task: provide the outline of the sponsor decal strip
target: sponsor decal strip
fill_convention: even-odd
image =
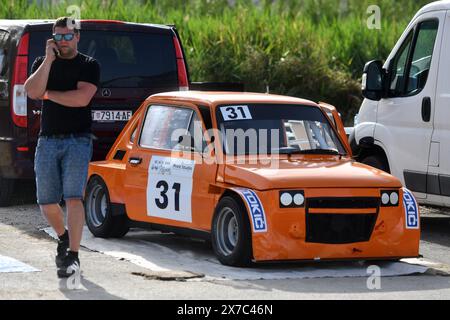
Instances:
[[[233,188],[231,189],[239,193],[246,203],[247,207],[251,214],[253,233],[260,233],[267,232],[267,222],[263,206],[260,200],[254,191],[249,189],[243,188]]]
[[[406,228],[409,229],[419,229],[419,209],[415,198],[411,191],[405,188],[403,188],[403,202],[405,213]]]

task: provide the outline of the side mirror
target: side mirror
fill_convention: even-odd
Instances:
[[[378,60],[374,60],[367,63],[364,68],[362,78],[362,95],[366,98],[370,100],[379,101],[383,96],[385,86],[384,85],[384,75],[382,66],[382,62]]]

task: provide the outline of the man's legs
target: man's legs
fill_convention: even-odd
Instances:
[[[82,200],[84,196],[84,191],[87,179],[89,162],[92,155],[92,142],[91,138],[85,137],[79,137],[77,138],[69,138],[64,140],[64,155],[61,164],[64,200],[66,201],[67,213],[67,223],[69,231],[70,249],[62,267],[58,271],[58,276],[63,277],[67,277],[80,268],[80,261],[78,256],[84,223],[85,217],[84,206]]]
[[[38,141],[35,158],[36,188],[37,186],[37,199],[42,213],[56,233],[59,239],[57,249],[57,253],[55,258],[55,262],[58,268],[62,265],[64,259],[67,254],[67,250],[69,246],[69,237],[64,226],[64,215],[59,203],[62,196],[62,186],[60,161],[62,156],[61,151],[61,142],[56,139],[50,139],[41,137]]]
[[[67,221],[69,233],[70,245],[70,251],[75,252],[79,251],[83,228],[85,220],[85,213],[83,203],[81,199],[66,199],[67,215]]]
[[[49,204],[45,205],[40,205],[40,208],[42,213],[45,217],[50,225],[55,231],[57,233],[58,237],[62,236],[65,232],[64,218],[64,214],[63,211],[59,205],[60,204]]]

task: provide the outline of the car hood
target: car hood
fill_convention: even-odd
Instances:
[[[389,174],[369,166],[354,161],[349,159],[335,160],[326,160],[322,159],[312,160],[303,160],[281,159],[277,161],[277,168],[273,165],[265,166],[254,164],[226,164],[224,171],[224,179],[226,183],[258,190],[282,189],[287,188],[340,188],[344,187],[353,188],[401,188],[401,182],[396,178]]]

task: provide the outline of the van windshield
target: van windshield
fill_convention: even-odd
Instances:
[[[335,133],[325,115],[316,107],[300,105],[278,105],[272,104],[268,105],[237,104],[217,106],[216,116],[223,143],[225,153],[233,155],[280,154],[330,154],[341,155],[346,154],[345,149]]]
[[[175,50],[171,35],[137,32],[101,31],[81,30],[81,34],[78,51],[94,58],[101,64],[101,88],[152,88],[177,86],[178,80]],[[30,43],[30,56],[29,69],[36,57],[45,55],[45,41],[51,37],[51,31],[31,32]]]

